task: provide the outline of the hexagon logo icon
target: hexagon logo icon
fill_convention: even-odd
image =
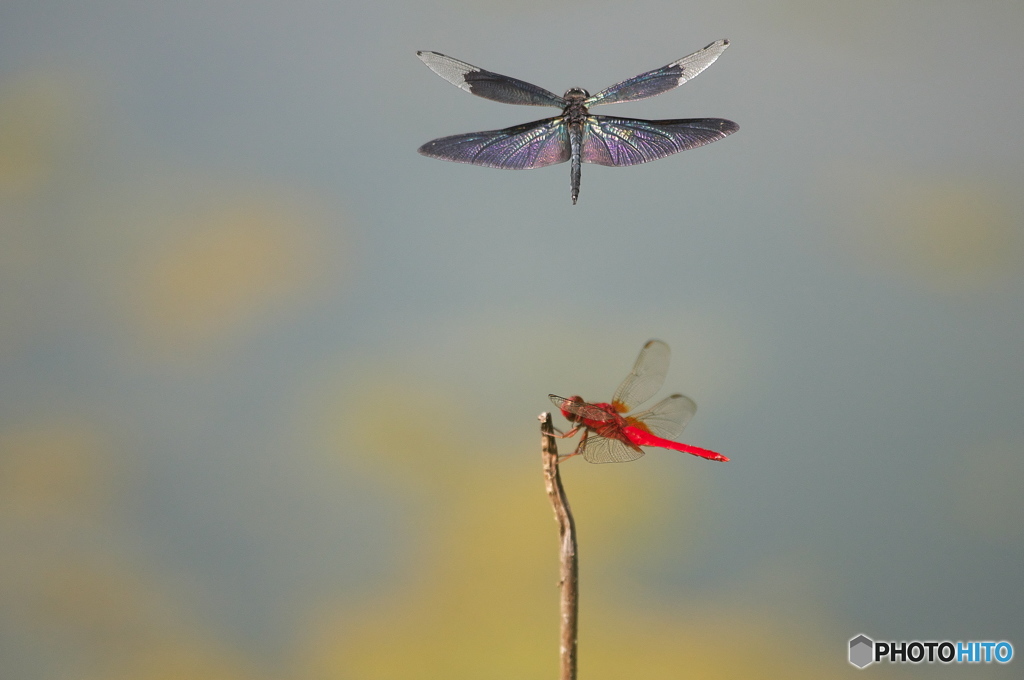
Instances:
[[[862,669],[873,662],[873,641],[865,635],[861,634],[849,641],[849,662],[855,666]]]

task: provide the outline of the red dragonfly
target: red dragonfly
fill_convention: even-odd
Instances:
[[[579,395],[566,398],[548,395],[562,414],[574,427],[559,437],[570,438],[582,429],[583,435],[575,451],[562,459],[581,454],[590,463],[627,462],[640,458],[645,452],[639,447],[648,446],[677,450],[711,460],[729,461],[723,454],[674,441],[697,411],[695,402],[682,394],[674,394],[646,410],[630,415],[624,415],[652,397],[663,385],[669,364],[670,350],[666,343],[651,339],[644,345],[631,372],[614,393],[611,403],[587,403]]]

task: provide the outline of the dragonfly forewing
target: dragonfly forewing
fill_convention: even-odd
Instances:
[[[729,41],[724,39],[712,43],[698,51],[660,68],[638,75],[616,84],[593,95],[584,102],[586,106],[634,101],[652,97],[677,87],[693,78],[713,63],[729,45]]]
[[[554,404],[560,409],[587,420],[603,422],[615,419],[615,414],[599,406],[582,401],[578,398],[570,399],[551,394],[549,397]]]
[[[488,71],[445,55],[430,51],[420,51],[416,54],[430,69],[449,82],[472,94],[498,102],[519,105],[548,106],[560,108],[565,107],[565,99],[545,89],[524,81]]]

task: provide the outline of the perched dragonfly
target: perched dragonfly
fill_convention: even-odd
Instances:
[[[730,43],[726,40],[719,40],[692,54],[658,69],[635,76],[592,95],[582,88],[571,88],[561,97],[536,85],[485,70],[436,52],[420,51],[418,57],[438,75],[467,92],[502,103],[562,108],[562,115],[502,129],[449,136],[430,141],[417,150],[421,154],[439,159],[505,169],[530,169],[571,161],[571,197],[574,205],[579,195],[581,162],[610,166],[629,166],[654,160],[716,141],[738,130],[739,126],[732,121],[714,118],[647,120],[590,115],[587,108],[598,105],[641,100],[670,90],[690,80],[714,62]]]
[[[574,436],[582,428],[583,434],[575,451],[562,459],[581,454],[590,463],[628,462],[645,455],[640,446],[658,447],[680,451],[711,460],[728,461],[727,457],[716,452],[674,441],[696,412],[696,403],[682,394],[673,394],[647,410],[629,415],[624,415],[653,396],[662,387],[669,363],[670,351],[666,343],[651,339],[642,349],[631,372],[614,393],[611,403],[587,403],[579,395],[566,398],[554,395],[548,395],[567,420],[575,425],[571,430],[558,436],[565,438]]]

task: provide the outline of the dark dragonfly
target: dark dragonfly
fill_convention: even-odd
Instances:
[[[739,126],[732,121],[714,118],[647,120],[590,115],[587,108],[597,105],[641,100],[667,91],[687,82],[713,63],[729,45],[728,40],[719,40],[696,52],[663,67],[633,77],[592,95],[582,88],[570,88],[562,97],[532,84],[485,70],[436,52],[420,51],[417,56],[433,71],[456,86],[475,95],[503,103],[562,108],[562,115],[504,129],[455,135],[432,140],[417,149],[421,154],[439,159],[505,169],[530,169],[571,161],[571,197],[574,205],[579,193],[581,162],[610,166],[629,166],[650,161],[716,141],[738,130]]]

